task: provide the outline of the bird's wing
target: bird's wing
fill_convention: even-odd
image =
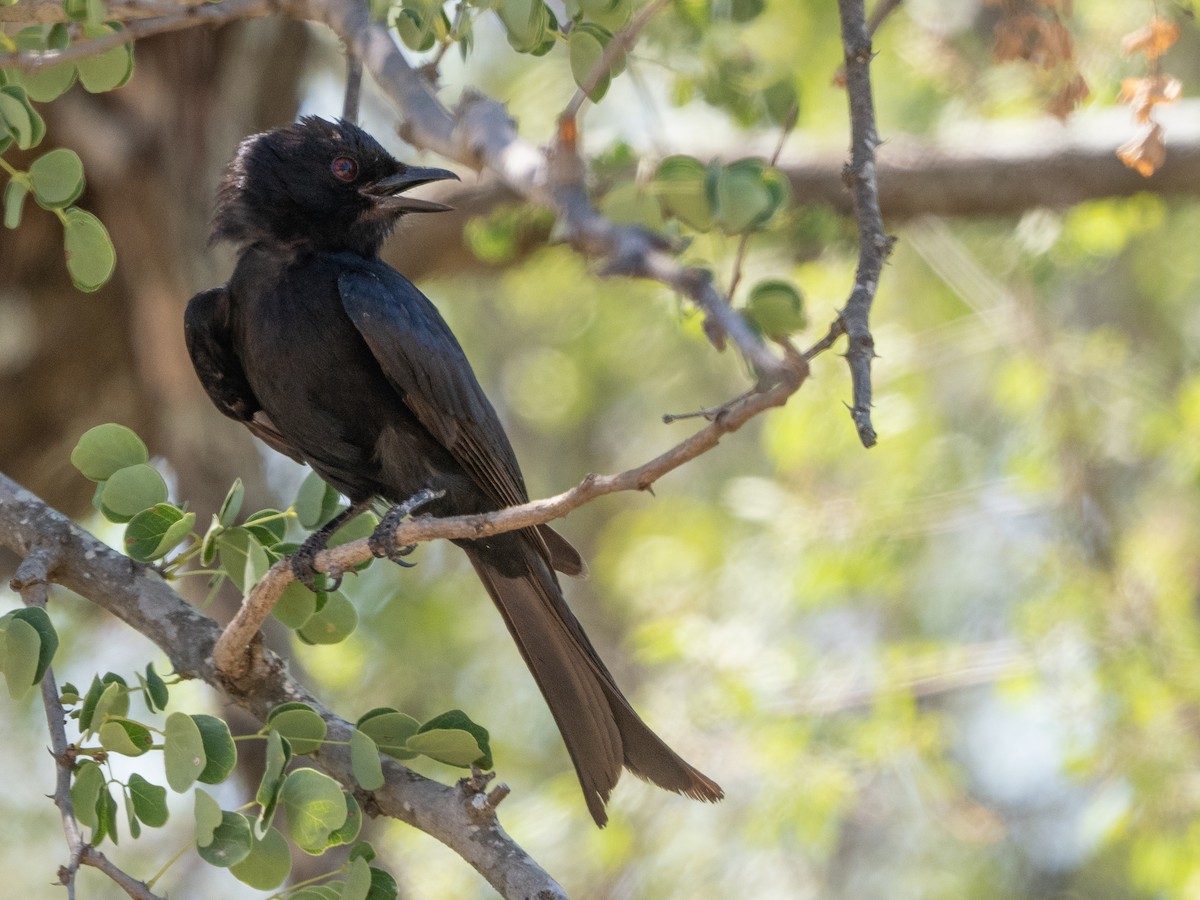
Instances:
[[[488,497],[500,507],[519,505],[529,499],[514,452],[495,412],[476,379],[462,349],[435,307],[415,286],[389,267],[380,264],[343,271],[338,280],[341,297],[347,314],[365,340],[387,378],[419,421],[451,454]]]
[[[300,452],[287,441],[262,409],[249,384],[233,345],[230,324],[230,298],[226,288],[215,288],[198,294],[189,301],[185,315],[185,337],[188,351],[201,383],[217,408],[227,416],[246,425],[250,431],[274,449],[299,462],[305,462]]]

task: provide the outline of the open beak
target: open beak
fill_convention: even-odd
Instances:
[[[378,180],[364,187],[362,192],[373,200],[379,210],[394,213],[433,212],[450,211],[453,207],[432,201],[402,196],[405,191],[432,182],[451,179],[460,180],[456,174],[448,170],[438,168],[409,166],[404,172]]]

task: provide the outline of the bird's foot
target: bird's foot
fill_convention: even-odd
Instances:
[[[403,520],[424,505],[443,496],[445,492],[441,490],[422,489],[403,503],[393,506],[385,515],[368,539],[369,548],[375,557],[388,559],[404,567],[412,567],[416,564],[403,559],[416,549],[416,544],[402,545],[397,544],[395,532]]]
[[[329,534],[322,529],[311,534],[291,556],[290,565],[294,578],[315,593],[336,591],[342,582],[342,572],[335,570],[331,570],[324,573],[319,572],[315,566],[316,556],[327,548]],[[324,574],[324,585],[318,585],[318,576]]]

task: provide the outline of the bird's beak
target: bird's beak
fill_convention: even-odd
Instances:
[[[380,210],[393,213],[438,212],[453,210],[453,207],[432,201],[401,196],[405,191],[431,182],[450,179],[459,180],[456,174],[448,170],[438,168],[410,166],[404,172],[378,180],[363,188],[362,192],[373,200]]]

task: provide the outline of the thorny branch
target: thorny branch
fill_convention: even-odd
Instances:
[[[113,864],[103,853],[84,841],[79,823],[75,816],[70,791],[73,764],[65,728],[66,713],[61,704],[53,669],[48,667],[40,686],[51,744],[51,752],[56,764],[56,782],[52,798],[59,809],[70,856],[69,862],[58,870],[59,881],[67,890],[68,900],[74,900],[76,874],[80,865],[92,866],[103,872],[135,900],[163,900],[142,883]],[[19,593],[27,606],[46,607],[52,571],[59,560],[55,551],[49,543],[36,543],[23,559],[10,583],[10,587]]]
[[[860,252],[854,288],[839,316],[849,344],[846,354],[853,386],[853,404],[849,410],[864,447],[874,446],[877,436],[871,421],[872,391],[870,369],[875,353],[868,318],[884,262],[890,252],[893,240],[885,234],[878,199],[875,152],[880,142],[877,135],[869,69],[872,53],[865,17],[863,0],[838,0],[845,57],[845,75],[851,122],[851,159],[844,176],[854,195],[860,242]]]

